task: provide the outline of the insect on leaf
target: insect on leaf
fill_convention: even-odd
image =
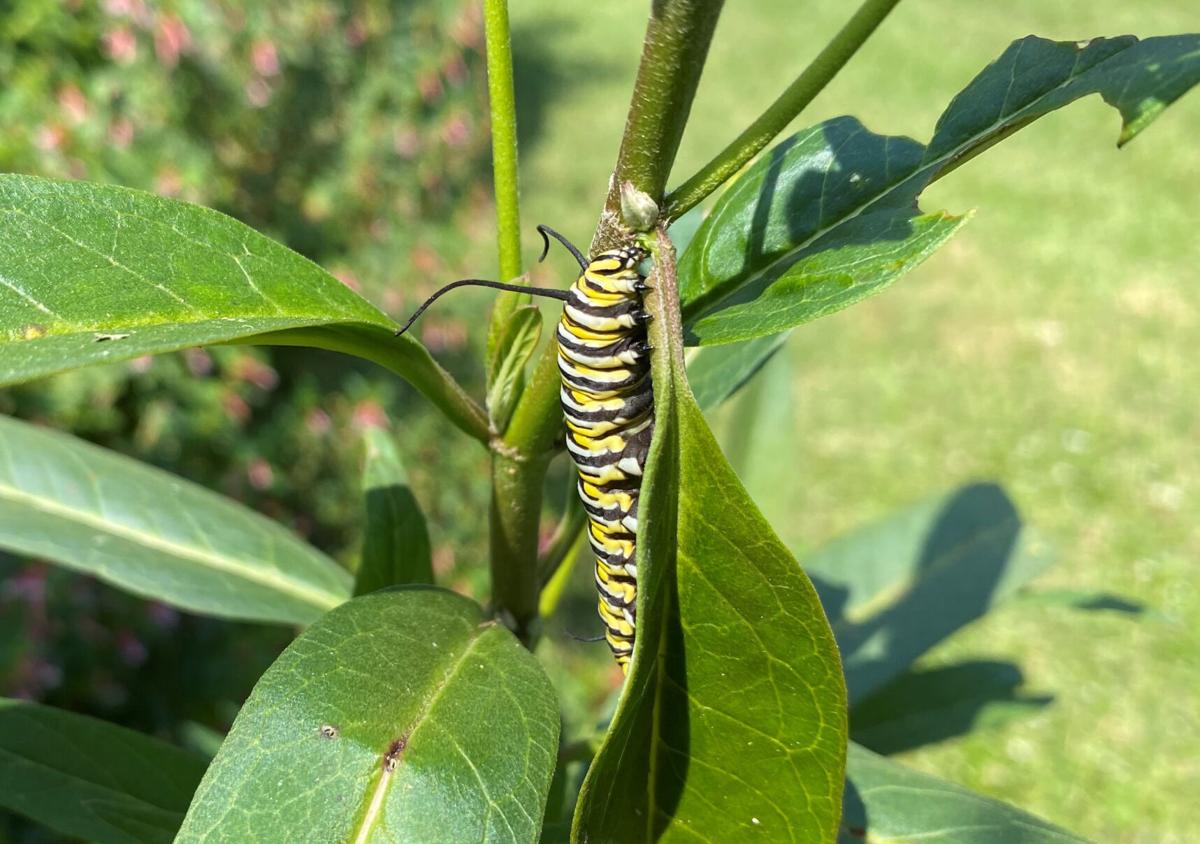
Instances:
[[[673,257],[660,246],[647,305],[654,309],[653,333],[656,428],[639,506],[638,574],[638,632],[630,675],[615,716],[584,783],[575,815],[575,842],[691,840],[697,830],[712,841],[785,840],[832,842],[836,836],[842,791],[846,728],[845,689],[835,643],[812,585],[752,503],[722,455],[687,385],[682,362],[678,312],[674,307]]]

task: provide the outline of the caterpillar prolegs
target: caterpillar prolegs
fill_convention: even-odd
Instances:
[[[605,638],[622,670],[627,672],[635,641],[637,580],[636,549],[638,523],[637,508],[642,475],[653,432],[654,404],[645,324],[649,319],[641,298],[647,282],[637,269],[648,253],[638,245],[601,252],[589,261],[566,239],[548,227],[537,226],[549,249],[549,236],[558,240],[574,255],[582,271],[569,291],[548,290],[468,278],[443,287],[417,310],[398,334],[402,334],[437,297],[458,286],[475,285],[557,298],[565,302],[556,333],[558,364],[562,381],[560,396],[566,425],[566,445],[578,472],[578,491],[588,516],[588,537],[594,554],[599,614],[605,626]]]

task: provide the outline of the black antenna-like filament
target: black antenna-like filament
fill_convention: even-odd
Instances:
[[[456,288],[466,286],[478,286],[557,299],[564,302],[569,296],[569,291],[533,287],[479,279],[462,279],[446,285],[433,294],[417,309],[403,326],[395,332],[396,336],[403,335],[430,305],[444,294]]]
[[[586,269],[588,263],[581,251],[564,236],[553,229],[543,224],[539,224],[536,229],[542,237],[544,242],[544,248],[542,253],[538,260],[541,262],[546,258],[550,247],[549,237],[552,237],[565,247],[576,259],[581,269]]]

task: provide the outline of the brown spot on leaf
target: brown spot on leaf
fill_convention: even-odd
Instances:
[[[327,724],[321,726],[318,731],[320,736],[326,739],[337,739],[340,735],[340,730],[334,725]]]
[[[383,767],[385,772],[390,773],[394,771],[398,763],[400,757],[407,745],[408,736],[404,735],[392,742],[383,758]]]

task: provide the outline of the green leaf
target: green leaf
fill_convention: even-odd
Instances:
[[[313,841],[382,842],[537,841],[556,756],[560,720],[553,691],[533,656],[503,627],[485,619],[478,605],[453,593],[425,587],[411,587],[360,596],[323,617],[289,647],[259,681],[200,786],[177,842]]]
[[[379,362],[411,381],[464,428],[486,439],[486,422],[457,386],[415,339],[391,336],[394,325],[390,319],[310,261],[219,212],[118,187],[0,174],[0,385],[17,383],[84,366],[215,343],[244,342],[303,344],[355,354]]]
[[[875,135],[853,118],[840,117],[806,129],[769,151],[724,193],[680,260],[681,296],[689,344],[704,345],[726,343],[774,334],[845,307],[882,290],[929,255],[960,227],[966,219],[942,214],[922,215],[914,208],[917,193],[903,180],[919,167],[923,148],[913,140]],[[887,199],[899,189],[909,190],[902,200]]]
[[[749,383],[726,408],[715,429],[724,454],[760,510],[769,518],[770,506],[779,501],[778,491],[795,490],[796,465],[780,456],[791,454],[795,446],[795,374],[791,359],[786,355],[776,355],[766,362],[762,372]],[[796,500],[785,492],[785,505],[781,508],[785,517],[791,513]],[[751,344],[775,338],[760,338]],[[722,347],[712,347],[712,351],[720,351]]]
[[[805,560],[804,567],[816,586],[835,633],[845,666],[851,704],[856,704],[900,674],[931,647],[980,616],[1045,569],[1051,561],[1048,547],[1024,526],[1014,505],[999,485],[978,482],[915,505],[828,544]]]
[[[1011,806],[897,764],[851,743],[848,756],[848,772],[842,826],[837,844],[869,844],[873,842],[901,844],[934,841],[944,844],[1086,844],[1086,840]]]
[[[0,806],[26,816],[67,836],[107,844],[168,844],[175,836],[193,793],[204,772],[205,760],[148,736],[95,719],[23,701],[0,699]]]
[[[885,288],[944,242],[964,219],[920,212],[915,203],[927,184],[1030,122],[1081,97],[1097,92],[1119,109],[1125,122],[1119,143],[1127,142],[1166,107],[1200,80],[1200,35],[1143,39],[1130,36],[1086,42],[1055,42],[1030,36],[1014,43],[949,104],[928,148],[908,138],[874,135],[852,118],[840,117],[800,132],[765,155],[721,197],[680,262],[681,292],[690,342],[701,345],[727,343],[775,333],[839,310]]]
[[[877,752],[890,755],[995,726],[1036,713],[1054,701],[1050,695],[1031,695],[1021,690],[1023,679],[1022,671],[1011,663],[979,660],[908,672],[854,707],[851,712],[851,736],[857,742]]]
[[[506,429],[513,410],[523,388],[525,367],[535,350],[542,331],[543,321],[538,307],[530,305],[516,308],[506,322],[496,347],[495,356],[488,372],[487,408],[493,429],[502,432]]]
[[[164,472],[56,432],[0,416],[0,548],[40,558],[91,575],[135,594],[164,601],[194,612],[221,617],[298,624],[308,623],[349,596],[350,577],[341,567],[279,525],[223,497]]]
[[[715,409],[749,382],[783,345],[790,335],[789,331],[737,343],[699,348],[688,362],[688,379],[698,406],[706,412]]]
[[[718,448],[685,381],[671,256],[659,253],[648,306],[657,314],[652,326],[657,424],[639,504],[637,641],[631,671],[613,721],[584,784],[576,814],[574,839],[581,842],[683,840],[832,842],[836,833],[842,787],[846,724],[844,687],[835,644],[811,583],[749,499]]]
[[[355,583],[355,595],[361,595],[394,585],[434,583],[430,539],[423,514],[409,485],[407,475],[392,437],[388,432],[377,428],[367,428],[363,435],[366,455],[363,480],[366,510],[363,549]]]

